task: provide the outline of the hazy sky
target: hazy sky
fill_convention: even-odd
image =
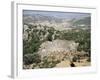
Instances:
[[[85,17],[87,17],[91,15],[90,13],[84,13],[70,12],[62,12],[48,11],[41,11],[27,10],[23,10],[23,14],[26,15],[30,15],[39,14],[45,16],[53,16],[59,18],[73,19],[74,18],[79,19]]]

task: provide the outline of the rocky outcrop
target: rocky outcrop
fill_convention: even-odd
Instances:
[[[54,40],[50,42],[51,41],[47,41],[43,43],[42,43],[39,49],[38,54],[42,56],[41,57],[48,56],[52,55],[50,56],[57,56],[55,57],[60,59],[61,57],[61,59],[67,54],[70,52],[74,52],[77,51],[78,43],[76,43],[73,41],[64,40],[60,40],[56,39],[58,40]]]

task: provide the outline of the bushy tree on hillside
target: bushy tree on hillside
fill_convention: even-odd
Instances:
[[[41,62],[40,56],[37,54],[27,54],[23,56],[23,60],[24,64],[28,65],[33,63],[37,63],[36,64]]]

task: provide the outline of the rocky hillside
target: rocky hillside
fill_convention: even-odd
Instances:
[[[85,17],[77,18],[76,14],[74,14],[75,19],[73,19],[70,17],[71,19],[62,18],[54,16],[48,15],[49,16],[45,15],[45,16],[41,14],[32,14],[34,13],[28,15],[24,14],[23,17],[23,67],[24,69],[45,68],[51,68],[56,66],[60,66],[63,64],[62,61],[66,60],[67,61],[69,62],[76,61],[76,62],[79,61],[79,57],[80,58],[85,59],[85,62],[90,61],[91,51],[91,33],[90,29],[91,23],[91,18],[89,17]],[[87,56],[88,54],[88,57],[87,58],[83,56]],[[59,64],[60,62],[62,63],[60,64]],[[78,63],[79,65],[80,63],[78,62]],[[69,63],[68,63],[69,65],[71,64]],[[60,65],[55,65],[58,64]],[[71,12],[70,14],[72,14]],[[65,64],[64,65],[65,67]]]
[[[41,44],[39,49],[38,54],[42,56],[42,57],[50,55],[54,55],[54,54],[59,55],[60,53],[60,55],[64,53],[65,52],[66,53],[73,52],[77,51],[78,43],[75,43],[74,41],[60,40],[56,39],[56,40],[51,41],[53,42],[47,41]],[[58,54],[56,54],[56,53],[57,53]]]
[[[36,52],[36,50],[37,52],[41,44],[46,42],[47,40],[48,44],[52,43],[51,44],[53,43],[54,44],[49,46],[53,46],[57,48],[56,46],[60,45],[58,46],[60,46],[64,44],[68,45],[65,43],[63,43],[67,40],[70,41],[74,41],[74,43],[79,43],[78,50],[82,51],[81,50],[89,51],[90,49],[90,31],[88,30],[79,29],[65,30],[60,31],[55,29],[56,28],[46,26],[38,25],[34,25],[28,24],[26,25],[25,23],[23,31],[23,40],[24,44],[25,54],[27,54],[27,52],[32,53]],[[56,42],[53,40],[58,40],[56,39],[60,39]],[[62,41],[59,40],[64,40],[64,42]],[[59,43],[58,44],[58,45],[55,44]]]

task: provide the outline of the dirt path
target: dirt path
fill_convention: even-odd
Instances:
[[[63,61],[62,61],[55,66],[57,67],[70,67],[70,61],[69,60],[65,60]],[[87,61],[83,60],[79,63],[80,62],[74,62],[75,66],[77,67],[86,66],[90,66],[91,65],[90,62],[85,62]]]
[[[71,63],[67,60],[63,61],[62,61],[55,66],[58,67],[70,67],[69,63],[70,64]]]

